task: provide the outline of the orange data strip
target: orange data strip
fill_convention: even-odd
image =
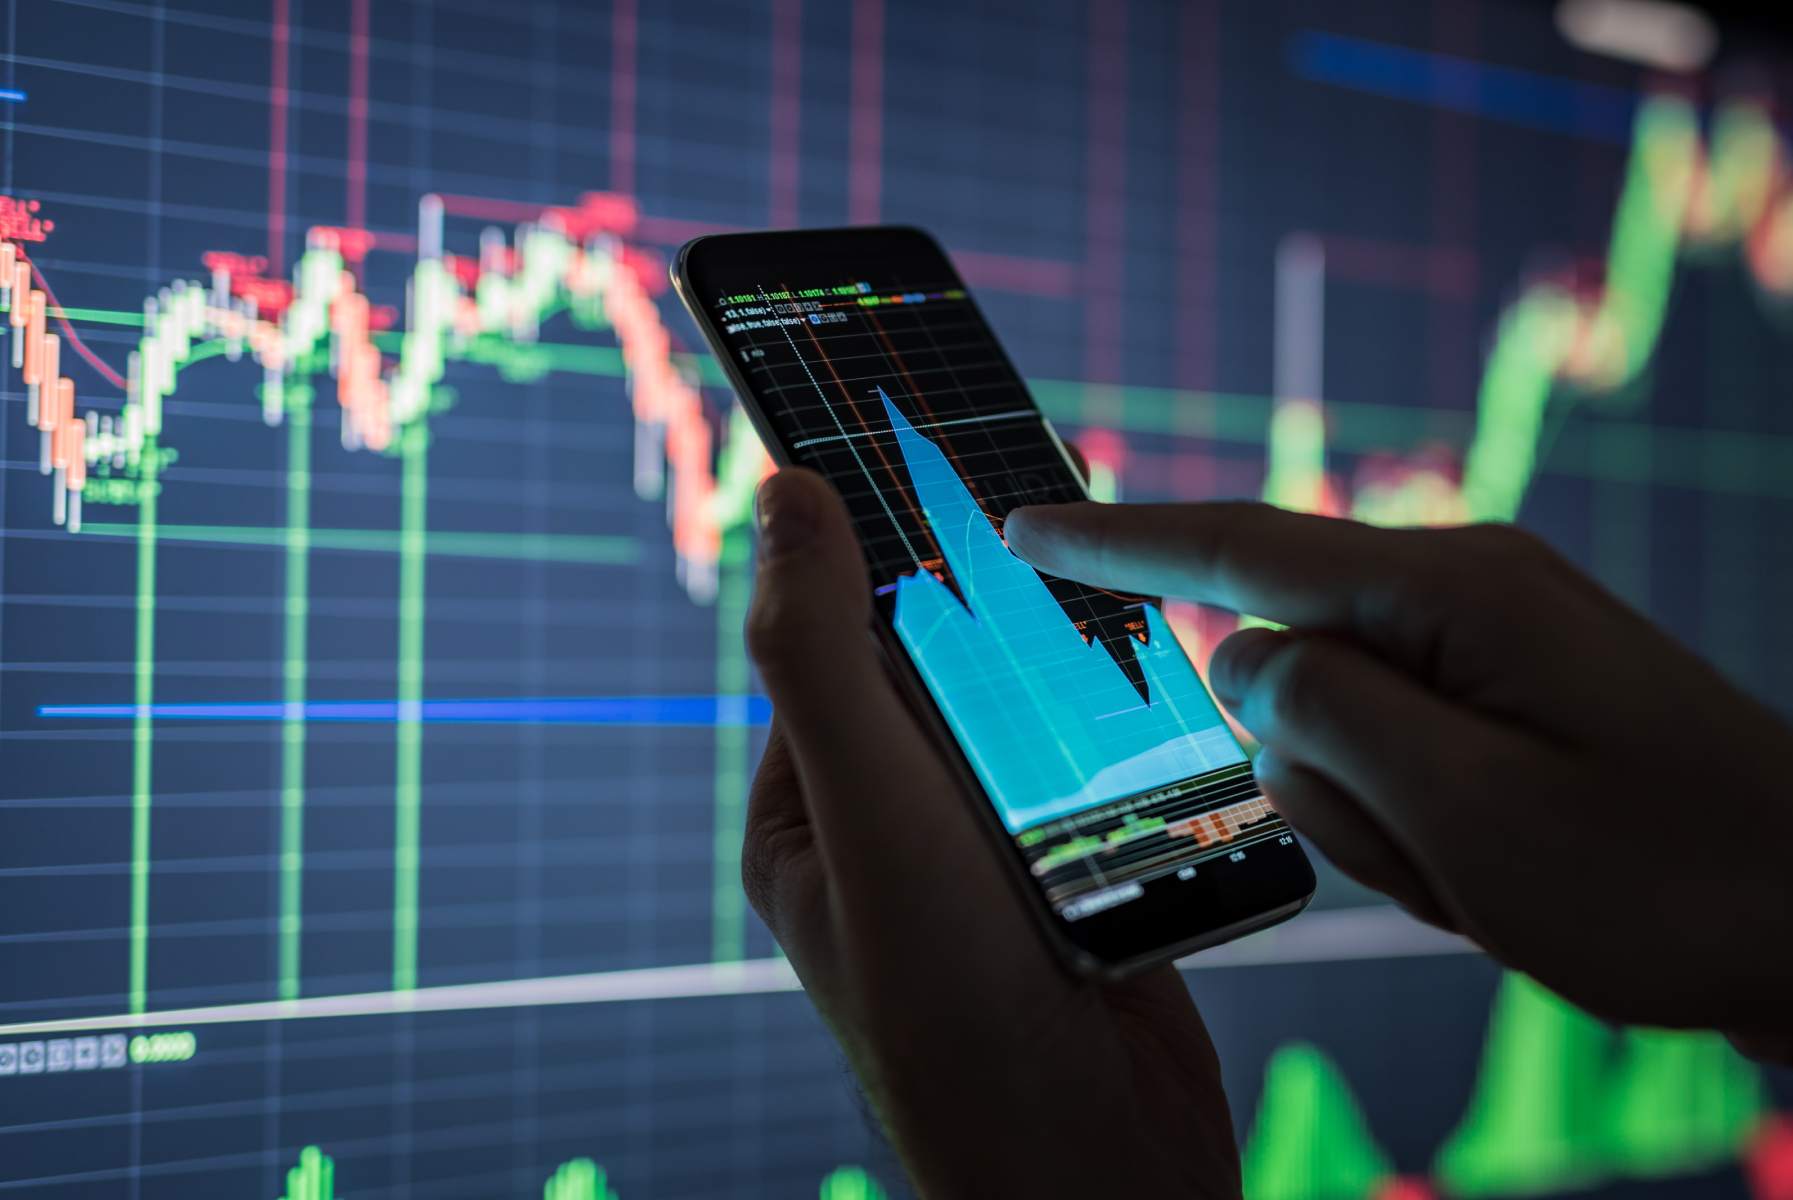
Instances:
[[[1275,810],[1266,798],[1258,796],[1246,801],[1170,824],[1164,828],[1169,837],[1194,837],[1201,848],[1207,848],[1219,843],[1232,841],[1238,836],[1242,828],[1274,815]]]
[[[121,415],[76,417],[72,383],[59,375],[60,338],[46,331],[46,316],[65,317],[48,288],[31,289],[32,269],[19,243],[43,239],[54,225],[30,216],[37,204],[0,197],[0,295],[11,304],[14,362],[27,382],[30,417],[42,433],[41,469],[55,475],[54,520],[78,532],[88,466],[102,462],[133,476],[144,452],[162,432],[162,400],[175,392],[178,370],[195,357],[196,341],[235,362],[246,352],[264,370],[260,392],[264,420],[278,425],[291,402],[304,402],[289,384],[306,374],[328,372],[336,380],[345,447],[397,453],[405,428],[425,422],[446,364],[486,338],[518,346],[535,344],[542,321],[566,308],[586,327],[609,327],[618,341],[636,423],[634,485],[644,499],[666,495],[681,581],[696,600],[707,601],[715,592],[723,522],[745,506],[719,493],[714,436],[697,381],[687,378],[672,357],[673,342],[653,298],[668,286],[660,257],[626,242],[640,218],[632,199],[587,192],[576,207],[547,207],[507,235],[495,226],[484,230],[477,259],[443,251],[444,197],[425,195],[419,206],[418,257],[408,289],[408,316],[395,361],[374,340],[395,322],[396,313],[369,301],[353,269],[382,238],[365,230],[313,227],[291,282],[263,277],[266,260],[223,252],[205,254],[211,284],[180,279],[144,302],[144,334],[131,355]],[[749,470],[734,465],[727,480],[752,486],[771,466],[756,442]],[[105,375],[117,377],[77,341],[76,346]],[[728,435],[752,438],[748,425],[735,421]]]

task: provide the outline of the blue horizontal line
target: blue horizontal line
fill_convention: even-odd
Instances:
[[[1630,144],[1634,116],[1639,97],[1630,91],[1514,68],[1486,65],[1476,61],[1311,30],[1294,34],[1288,45],[1289,67],[1298,77],[1474,116],[1615,145]]]
[[[24,102],[27,98],[26,94],[22,91],[9,89],[0,89],[0,101]]]
[[[768,697],[756,696],[722,696],[570,697],[505,699],[422,700],[417,718],[425,722],[462,723],[607,725],[617,726],[762,727],[770,723],[771,705]],[[397,722],[400,718],[400,701],[316,701],[290,706],[280,703],[195,704],[150,704],[149,715],[154,720],[205,720],[280,721],[296,715],[309,722]],[[38,706],[37,716],[47,718],[133,719],[139,714],[136,706],[125,704]]]

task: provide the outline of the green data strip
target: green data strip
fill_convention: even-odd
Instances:
[[[1055,423],[1116,429],[1125,432],[1152,433],[1263,445],[1266,436],[1272,404],[1269,397],[1134,386],[1088,385],[1080,382],[1028,379],[1027,387],[1046,416]]]
[[[1793,438],[1778,435],[1653,426],[1632,422],[1573,420],[1565,423],[1546,460],[1546,472],[1610,482],[1645,483],[1731,495],[1793,500]]]
[[[497,367],[502,377],[509,382],[528,382],[553,372],[622,377],[626,371],[621,350],[616,347],[547,343],[514,343],[493,335],[485,335],[470,342],[458,357],[466,361]]]
[[[72,321],[81,321],[142,327],[144,323],[144,315],[140,312],[117,311],[96,309],[63,307],[49,311],[51,316],[61,316]]]
[[[1262,446],[1267,438],[1273,400],[1265,396],[1132,386],[1096,385],[1054,380],[1028,380],[1028,388],[1049,419],[1061,424],[1110,428],[1125,432],[1170,435]],[[1330,423],[1328,450],[1351,454],[1406,450],[1430,442],[1463,447],[1474,433],[1473,413],[1404,406],[1329,402],[1324,405]]]
[[[639,544],[635,538],[618,536],[521,534],[428,531],[424,536],[427,555],[605,565],[630,565],[639,560]],[[163,541],[286,548],[288,533],[286,527],[249,527],[189,525],[159,525],[156,534]],[[311,529],[306,536],[310,550],[357,551],[399,553],[403,547],[403,535],[397,530]],[[80,536],[137,537],[138,525],[86,522]]]
[[[546,342],[518,343],[490,334],[469,340],[459,350],[450,349],[449,358],[496,367],[508,382],[527,382],[555,372],[622,378],[627,374],[624,360],[619,347]],[[675,352],[669,357],[682,369],[696,376],[705,387],[730,387],[728,377],[715,358],[707,354]],[[370,335],[376,346],[384,352],[397,353],[402,349],[405,334],[389,331]]]

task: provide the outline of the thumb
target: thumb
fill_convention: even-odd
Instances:
[[[834,870],[839,894],[886,898],[914,888],[918,874],[954,871],[973,877],[994,873],[996,866],[979,836],[956,779],[893,686],[869,631],[871,596],[865,562],[844,504],[821,475],[790,467],[763,485],[759,500],[762,558],[747,630],[749,645],[787,738],[819,848]]]
[[[816,685],[872,653],[866,635],[870,598],[864,561],[843,506],[829,484],[814,471],[789,467],[766,481],[759,490],[760,562],[747,630],[750,648],[781,716],[798,720],[820,690]]]

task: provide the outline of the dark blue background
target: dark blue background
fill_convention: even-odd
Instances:
[[[1547,5],[1512,2],[1128,0],[1122,247],[1122,383],[1264,396],[1270,390],[1273,249],[1288,231],[1467,249],[1478,266],[1473,294],[1453,300],[1348,280],[1328,281],[1327,400],[1468,413],[1494,321],[1531,270],[1604,250],[1625,147],[1467,116],[1295,77],[1290,38],[1310,28],[1628,89],[1640,72],[1571,51],[1552,31]],[[534,1196],[557,1162],[587,1154],[606,1165],[622,1197],[807,1197],[832,1166],[860,1161],[901,1188],[824,1031],[800,994],[203,1029],[192,1063],[0,1081],[0,1180],[60,1198],[277,1195],[301,1145],[320,1143],[336,1157],[339,1191],[356,1197]],[[708,730],[429,726],[426,736],[421,984],[704,962],[710,955],[712,736]],[[524,385],[457,363],[458,407],[433,421],[429,523],[435,529],[630,535],[643,550],[633,567],[430,560],[425,686],[430,697],[699,694],[715,689],[716,618],[678,588],[663,508],[630,487],[632,423],[622,381],[561,374]],[[9,0],[11,83],[30,94],[7,127],[6,191],[39,199],[58,227],[38,257],[66,305],[129,310],[214,248],[260,254],[266,231],[269,42],[265,4]],[[18,383],[6,369],[0,481],[0,1018],[17,1022],[123,1008],[132,755],[127,728],[39,720],[38,704],[130,702],[135,549],[54,530]],[[1080,266],[1089,261],[1089,48],[1093,6],[1080,0],[886,0],[882,216],[929,226],[952,249]],[[410,233],[427,190],[560,205],[610,184],[611,15],[607,4],[373,0],[368,222],[377,231]],[[1243,1130],[1266,1056],[1290,1037],[1313,1038],[1340,1062],[1401,1169],[1421,1172],[1468,1097],[1496,972],[1477,958],[1219,969],[1190,976],[1221,1048]],[[1567,459],[1549,458],[1522,518],[1596,571],[1642,545],[1644,587],[1629,597],[1782,711],[1793,711],[1793,516],[1785,499],[1602,483]],[[157,730],[150,1007],[269,999],[275,974],[278,730],[196,724]],[[747,228],[768,222],[771,3],[641,0],[635,196],[648,216]],[[313,724],[308,762],[305,991],[374,991],[390,984],[392,729]],[[1566,416],[1563,445],[1612,420],[1793,436],[1793,345],[1729,260],[1683,271],[1660,356],[1637,410]],[[158,701],[278,700],[283,574],[277,551],[166,544],[160,554]],[[184,374],[165,437],[182,452],[161,499],[164,523],[282,524],[286,432],[261,425],[253,367],[214,361]],[[348,2],[294,0],[288,262],[309,224],[344,222]],[[311,697],[392,698],[398,566],[390,554],[312,555]],[[847,220],[851,4],[812,0],[802,10],[800,219],[815,226]],[[1185,89],[1212,72],[1214,187],[1211,356],[1180,356],[1192,261],[1177,254]],[[1129,434],[1128,496],[1257,493],[1264,451],[1250,442]],[[397,527],[398,463],[339,448],[331,387],[320,379],[312,523],[320,527]],[[982,288],[979,298],[1028,377],[1078,381],[1090,349],[1078,298]],[[402,308],[410,257],[376,251],[365,276],[373,300]],[[1678,1196],[1742,1194],[1735,1173],[1623,1190]],[[117,405],[118,394],[65,352],[83,407]],[[1729,49],[1790,94],[1777,49]],[[120,367],[133,337],[88,325],[93,349]],[[450,218],[449,250],[472,253],[480,222]],[[1329,873],[1322,905],[1374,902]],[[771,954],[770,938],[750,919],[748,955]],[[88,520],[128,522],[131,510],[91,507]],[[598,342],[560,320],[546,338]],[[1184,22],[1207,28],[1191,61]]]

